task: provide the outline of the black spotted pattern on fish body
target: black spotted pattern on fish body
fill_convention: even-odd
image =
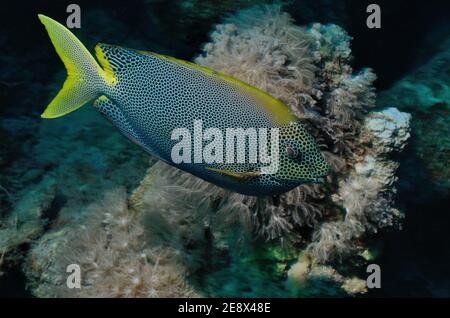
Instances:
[[[39,18],[45,26],[58,54],[67,68],[68,76],[61,90],[42,114],[42,118],[56,118],[64,115],[95,99],[94,107],[116,126],[123,134],[151,154],[172,165],[217,185],[240,193],[252,195],[272,195],[285,192],[303,183],[316,182],[330,171],[313,137],[282,102],[253,86],[210,69],[195,64],[159,54],[99,43],[95,48],[98,64],[83,45],[67,28],[48,17],[39,14]],[[200,145],[200,150],[208,145],[208,141],[194,133],[195,125],[201,121],[202,131],[215,128],[223,133],[223,138],[227,138],[227,130],[234,129],[261,131],[265,129],[269,136],[275,127],[279,132],[279,142],[278,169],[270,174],[262,173],[268,163],[250,161],[250,148],[245,148],[244,161],[206,163],[193,161],[178,163],[172,161],[171,153],[178,141],[171,138],[175,129],[186,128],[193,136],[192,145]],[[258,137],[258,148],[265,146],[273,156],[269,140],[261,143],[260,136],[248,135],[252,142]],[[223,148],[223,156],[229,155],[228,148]],[[245,147],[252,143],[248,141]]]

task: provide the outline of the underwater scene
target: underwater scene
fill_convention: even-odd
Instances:
[[[0,298],[363,298],[450,298],[450,1],[371,0],[134,0],[122,1],[76,0],[72,1],[10,1],[1,3],[0,104]]]

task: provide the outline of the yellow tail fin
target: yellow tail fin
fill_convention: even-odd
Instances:
[[[46,16],[39,14],[38,16],[40,20],[44,25],[54,46],[57,53],[63,62],[67,70],[67,78],[62,88],[56,96],[47,107],[41,117],[44,118],[54,118],[62,116],[71,112],[79,108],[85,104],[101,95],[105,84],[104,77],[104,72],[83,44],[78,40],[74,34],[61,24]]]

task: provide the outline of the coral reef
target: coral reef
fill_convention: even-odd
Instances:
[[[68,124],[64,121],[47,121],[42,123],[36,133],[40,137],[28,151],[33,160],[32,168],[28,165],[20,166],[20,161],[4,174],[16,183],[8,183],[12,192],[9,199],[10,203],[0,205],[4,216],[0,220],[0,249],[5,255],[5,266],[17,263],[23,256],[20,249],[41,236],[45,231],[70,225],[83,218],[86,204],[97,201],[99,192],[119,186],[130,188],[137,183],[148,162],[147,156],[116,132],[99,116],[91,109],[85,109],[71,118],[79,123],[79,125]],[[101,139],[103,143],[94,143],[95,139]],[[21,178],[11,178],[19,173]],[[97,178],[100,173],[104,178]],[[89,131],[97,133],[89,135]]]
[[[292,265],[287,273],[288,277],[288,282],[297,288],[308,291],[307,296],[313,295],[317,293],[320,294],[317,290],[321,288],[324,284],[329,283],[336,284],[348,295],[355,295],[367,292],[366,281],[356,277],[351,277],[347,278],[340,274],[330,266],[319,264],[312,259],[308,253],[301,253],[296,263]]]
[[[404,147],[406,141],[409,137],[409,127],[410,115],[399,111],[394,108],[389,108],[383,111],[371,113],[366,117],[362,133],[363,138],[367,138],[372,147],[354,166],[354,170],[350,172],[349,176],[339,182],[338,191],[332,197],[335,202],[345,210],[345,218],[341,221],[331,222],[322,224],[321,228],[313,234],[313,242],[307,247],[318,260],[326,261],[338,257],[343,257],[349,253],[355,248],[354,244],[365,232],[376,232],[380,229],[390,226],[399,226],[398,222],[403,216],[397,209],[393,208],[392,196],[395,192],[394,183],[396,179],[395,174],[398,164],[385,156],[395,149],[399,151]]]
[[[381,145],[395,147],[400,150],[408,137],[409,117],[391,109],[381,113],[372,114],[367,118],[374,118],[365,122],[366,112],[375,104],[375,94],[371,84],[376,78],[371,70],[365,69],[355,75],[349,63],[351,59],[350,38],[339,26],[315,24],[308,28],[295,27],[288,15],[273,8],[266,11],[247,10],[218,26],[212,34],[212,42],[205,45],[205,55],[195,59],[197,63],[214,68],[266,90],[283,101],[301,118],[307,122],[320,141],[323,150],[335,167],[335,173],[328,187],[304,186],[280,197],[277,207],[266,198],[265,209],[273,216],[273,210],[280,209],[282,215],[292,215],[292,210],[307,210],[307,215],[344,217],[347,223],[358,228],[361,234],[365,232],[367,226],[374,221],[384,222],[386,218],[398,219],[398,211],[389,207],[391,203],[384,193],[386,188],[392,187],[392,181],[385,179],[393,175],[396,164],[380,158],[388,152]],[[318,260],[327,261],[332,259],[332,250],[338,247],[337,255],[344,255],[345,250],[350,249],[353,237],[352,230],[345,228],[339,231],[334,223],[324,222],[313,235],[313,242],[309,249]],[[286,237],[288,231],[293,232],[294,224],[305,225],[295,220],[306,220],[303,216],[291,219],[278,217],[274,222],[287,231],[277,233]],[[362,173],[370,165],[374,165],[375,157],[379,162],[372,169],[370,178]],[[377,131],[376,122],[385,124],[386,131],[384,136]],[[334,211],[336,207],[346,210],[345,216]],[[373,214],[371,218],[360,219],[365,214]],[[336,205],[326,202],[331,197]],[[267,238],[277,237],[276,232]],[[261,216],[267,213],[257,212]],[[238,64],[246,67],[237,68]],[[332,184],[338,185],[334,190]],[[358,224],[352,221],[359,219]]]
[[[139,223],[133,211],[128,208],[127,195],[124,189],[115,189],[106,193],[100,201],[87,207],[86,216],[87,220],[80,225],[73,224],[58,231],[48,233],[32,248],[24,268],[31,279],[31,285],[35,284],[33,291],[36,296],[47,297],[193,297],[197,295],[185,280],[184,267],[176,252],[167,248],[151,247],[146,241],[143,227]],[[81,288],[68,289],[66,285],[66,269],[69,264],[77,264],[81,267],[82,279]]]
[[[161,163],[152,166],[131,201],[140,206],[148,206],[144,210],[164,211],[171,228],[177,223],[189,224],[191,241],[200,238],[199,219],[218,241],[225,234],[219,227],[235,228],[236,224],[245,229],[240,236],[254,236],[268,240],[288,241],[303,247],[317,264],[339,260],[351,254],[362,253],[362,237],[388,226],[397,226],[403,215],[393,205],[394,183],[397,164],[387,158],[388,152],[401,150],[409,136],[409,116],[393,108],[367,115],[367,110],[374,106],[375,94],[371,84],[375,79],[373,72],[367,68],[354,75],[349,63],[351,59],[350,38],[339,26],[315,24],[308,28],[295,27],[289,16],[274,7],[264,9],[243,11],[217,27],[211,36],[212,41],[204,46],[204,54],[196,58],[196,62],[250,83],[281,99],[306,123],[320,141],[322,149],[336,170],[325,185],[305,185],[277,197],[250,197],[228,192]],[[349,292],[356,293],[355,280],[334,277]]]
[[[296,26],[289,15],[276,6],[243,10],[217,26],[195,62],[247,82],[266,91],[286,103],[318,140],[324,155],[333,167],[333,172],[323,184],[303,185],[287,193],[272,197],[251,197],[227,191],[154,159],[145,174],[145,155],[115,132],[90,109],[81,110],[66,118],[42,124],[39,129],[40,139],[32,148],[38,168],[33,179],[41,196],[20,199],[5,231],[0,229],[0,245],[9,250],[40,235],[30,248],[23,267],[34,295],[44,297],[98,297],[263,296],[296,296],[356,294],[367,291],[362,281],[343,266],[343,260],[350,259],[356,268],[367,261],[373,247],[366,241],[375,232],[401,225],[402,214],[394,205],[397,164],[389,155],[402,150],[409,136],[409,115],[392,108],[370,112],[375,105],[374,74],[369,68],[355,72],[351,66],[350,36],[337,25],[312,24],[306,27]],[[66,266],[72,263],[81,264],[83,276],[82,290],[68,290],[65,286]],[[30,224],[37,232],[28,232],[24,226],[13,226],[15,215],[29,213]],[[272,262],[271,266],[256,264],[262,260]],[[127,194],[140,179],[140,183],[131,194]],[[282,247],[286,256],[273,247]]]

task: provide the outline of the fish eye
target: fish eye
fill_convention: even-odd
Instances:
[[[297,159],[300,157],[300,153],[298,145],[295,143],[290,141],[286,141],[283,145],[286,156],[292,159]]]

